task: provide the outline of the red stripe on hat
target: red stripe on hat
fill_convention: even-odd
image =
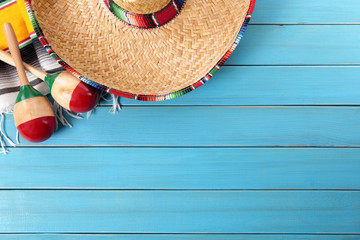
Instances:
[[[159,25],[163,25],[170,21],[175,16],[178,14],[174,6],[170,3],[167,8],[162,11],[159,12],[155,14],[155,17]]]
[[[251,0],[250,6],[247,14],[251,15],[253,12],[255,5],[256,0],[255,2],[255,0]]]

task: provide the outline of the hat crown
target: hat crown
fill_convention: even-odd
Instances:
[[[126,24],[133,27],[143,29],[148,29],[161,27],[168,23],[179,15],[183,8],[185,4],[186,0],[103,0],[106,5],[113,14],[119,19]],[[148,12],[146,13],[138,13],[140,12]]]
[[[114,0],[115,3],[127,11],[139,14],[150,14],[156,12],[157,12],[163,9],[169,4],[170,0]]]

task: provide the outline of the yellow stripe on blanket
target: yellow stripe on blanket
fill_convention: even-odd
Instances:
[[[13,25],[18,41],[21,47],[30,37],[30,33],[34,32],[29,18],[26,10],[24,0],[18,0],[13,4],[9,4],[0,10],[0,49],[2,50],[7,49],[7,45],[2,26],[4,23],[9,22]]]

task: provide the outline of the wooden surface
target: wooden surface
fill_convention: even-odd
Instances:
[[[110,106],[104,101],[89,120],[71,120],[73,128],[61,128],[52,139],[40,145],[35,145],[22,140],[19,147],[13,148],[8,156],[0,158],[0,240],[64,240],[126,239],[153,240],[280,240],[284,239],[305,240],[360,240],[360,56],[360,2],[355,0],[336,1],[332,0],[303,1],[295,0],[258,0],[253,19],[241,44],[224,68],[206,85],[181,98],[161,103],[143,103],[122,98],[123,110],[115,115],[109,114]],[[11,137],[16,133],[12,117],[6,117],[5,127]]]

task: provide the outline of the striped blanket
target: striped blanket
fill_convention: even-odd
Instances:
[[[34,31],[28,18],[24,3],[24,0],[0,0],[0,50],[7,50],[7,46],[2,27],[3,23],[10,22],[13,26],[16,33],[23,58],[24,61],[33,66],[48,72],[56,72],[62,70],[62,67],[48,55],[36,37]],[[12,112],[14,103],[19,90],[19,81],[16,70],[15,68],[0,61],[0,114]],[[41,80],[30,74],[27,74],[30,82],[35,88],[44,94],[48,94],[49,91],[45,83]]]
[[[12,24],[18,39],[20,49],[24,62],[49,73],[59,72],[64,70],[45,50],[36,36],[26,11],[24,0],[0,0],[0,50],[8,51],[8,50],[2,26],[4,23],[9,22]],[[12,113],[14,104],[19,91],[19,80],[15,67],[10,66],[1,61],[0,62],[0,153],[7,153],[5,142],[15,147],[15,143],[7,136],[3,125],[4,113]],[[67,113],[67,116],[75,118],[82,118],[82,115],[74,114],[64,109],[54,102],[54,106],[53,106],[56,118],[62,125],[71,127],[71,125],[63,114],[63,111]],[[38,90],[45,95],[49,94],[49,90],[46,84],[41,80],[27,72],[27,76],[31,84]],[[110,112],[115,113],[121,109],[118,96],[111,95],[110,100],[109,100],[102,94],[102,100],[108,101],[112,101],[113,106]],[[91,111],[87,113],[87,117],[91,116]]]

